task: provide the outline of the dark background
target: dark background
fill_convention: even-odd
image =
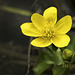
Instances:
[[[1,9],[0,10],[0,75],[25,75],[25,74],[27,70],[27,55],[30,39],[30,37],[28,37],[22,34],[20,27],[21,24],[26,22],[30,21],[30,17],[8,12]],[[32,13],[37,12],[41,14],[42,14],[45,9],[51,6],[54,6],[58,8],[58,19],[59,19],[64,16],[68,14],[72,16],[73,20],[73,25],[75,28],[74,24],[75,26],[75,0],[0,0],[0,7],[4,5],[6,6],[22,9],[31,11]],[[33,75],[34,75],[33,71],[32,70],[33,65],[35,64],[36,60],[34,60],[38,54],[39,52],[39,48],[32,47],[31,50],[32,48],[31,55],[31,64],[30,73],[28,74]],[[73,34],[71,35],[75,36],[75,29],[73,28],[72,27],[70,34]],[[43,75],[47,75],[45,72]],[[47,74],[49,75],[49,73]]]

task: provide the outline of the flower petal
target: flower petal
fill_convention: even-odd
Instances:
[[[39,47],[46,47],[52,44],[51,40],[42,38],[37,38],[35,39],[30,43],[34,46]]]
[[[68,35],[64,34],[61,34],[57,35],[53,38],[52,39],[53,44],[58,47],[64,47],[68,45],[70,41],[70,37]]]
[[[37,13],[35,13],[31,16],[31,20],[35,26],[36,27],[41,30],[46,24],[46,21],[43,16]]]
[[[36,36],[41,36],[41,34],[39,30],[32,24],[34,23],[25,23],[21,25],[21,29],[23,34],[29,36],[38,37]]]
[[[57,19],[57,8],[55,7],[50,7],[46,9],[43,14],[44,18],[52,25],[54,25],[56,23]]]
[[[56,29],[58,34],[59,34],[62,33],[60,34],[66,33],[71,29],[72,23],[72,19],[70,15],[68,15],[64,17],[59,20],[55,26]]]

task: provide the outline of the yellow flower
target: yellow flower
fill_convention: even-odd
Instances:
[[[32,24],[31,22],[28,22],[21,25],[21,29],[23,34],[29,36],[34,37],[38,37],[36,38],[34,40],[33,39],[31,43],[33,46],[40,47],[46,47],[52,44],[52,43],[57,47],[64,47],[68,45],[70,41],[70,37],[67,35],[66,34],[71,28],[72,24],[72,20],[70,15],[66,15],[66,16],[62,18],[57,22],[57,8],[55,7],[50,7],[48,8],[44,11],[43,16],[37,13],[34,13],[31,17]]]

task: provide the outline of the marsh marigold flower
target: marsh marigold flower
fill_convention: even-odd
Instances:
[[[55,7],[50,7],[48,8],[44,11],[43,16],[37,13],[34,13],[31,17],[31,21],[33,22],[28,22],[21,25],[21,29],[23,34],[29,36],[34,37],[38,37],[36,38],[34,40],[33,39],[31,43],[33,46],[40,47],[46,47],[52,44],[52,43],[57,47],[64,47],[68,45],[70,41],[70,37],[66,34],[71,28],[72,24],[72,20],[70,15],[67,15],[62,18],[57,22],[57,8]]]

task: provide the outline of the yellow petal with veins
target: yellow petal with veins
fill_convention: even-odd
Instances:
[[[46,9],[43,14],[44,18],[49,22],[49,24],[54,26],[55,22],[56,24],[57,18],[57,8],[55,7],[50,7]]]
[[[31,16],[31,20],[32,22],[35,26],[37,28],[41,30],[42,29],[47,25],[46,22],[46,21],[43,16],[37,13],[35,13]]]
[[[57,33],[60,34],[61,33],[62,34],[66,33],[71,29],[72,23],[72,19],[70,15],[68,15],[64,17],[59,20],[55,26]]]
[[[64,47],[68,45],[70,41],[70,37],[68,35],[64,34],[57,34],[59,35],[55,35],[52,39],[53,44],[57,47]]]
[[[25,23],[20,26],[23,34],[29,36],[37,37],[42,35],[41,34],[39,30],[32,24],[34,23]]]
[[[51,39],[49,40],[50,39],[41,38],[37,38],[35,39],[30,43],[34,46],[39,47],[46,47],[52,44]]]

